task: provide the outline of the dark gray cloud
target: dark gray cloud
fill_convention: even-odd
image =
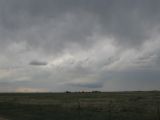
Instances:
[[[36,60],[32,61],[28,64],[35,66],[44,66],[48,64],[47,62],[39,61]]]
[[[116,43],[120,44],[126,47],[130,46],[139,45],[144,41],[150,38],[151,33],[154,28],[156,28],[159,22],[160,16],[158,11],[160,10],[158,6],[160,3],[158,0],[154,0],[154,2],[149,0],[143,1],[135,0],[134,2],[131,0],[124,0],[120,1],[116,0],[115,1],[107,0],[99,0],[101,1],[93,0],[87,0],[89,1],[82,0],[78,1],[70,0],[67,1],[63,0],[58,1],[56,0],[46,0],[45,2],[42,0],[16,0],[14,1],[9,0],[5,1],[1,1],[1,6],[0,17],[2,32],[1,39],[4,43],[9,40],[13,41],[20,41],[23,39],[32,46],[34,47],[36,46],[45,48],[45,50],[56,51],[57,52],[62,51],[61,47],[65,48],[70,46],[74,44],[80,45],[82,47],[90,45],[95,42],[86,39],[94,34],[92,33],[98,30],[94,27],[98,25],[101,29],[100,30],[100,34],[109,36],[114,38]]]

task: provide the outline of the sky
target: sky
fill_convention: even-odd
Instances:
[[[160,0],[0,0],[0,92],[52,92],[75,91],[89,91],[93,90],[108,91],[120,91],[143,90],[160,90],[160,6]]]

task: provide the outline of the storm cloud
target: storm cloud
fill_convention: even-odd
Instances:
[[[0,91],[58,91],[73,90],[73,91],[86,89],[91,90],[102,90],[106,91],[127,90],[158,90],[160,87],[160,75],[158,74],[160,71],[160,34],[159,36],[160,28],[160,7],[159,9],[160,1],[158,0],[113,0],[46,0],[1,0],[0,3],[0,84],[5,86],[0,88]]]

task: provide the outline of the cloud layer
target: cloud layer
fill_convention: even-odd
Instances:
[[[73,91],[84,90],[102,90],[106,91],[129,90],[156,90],[160,88],[160,75],[158,74],[160,71],[160,34],[159,36],[160,28],[160,18],[159,9],[160,1],[158,0],[141,0],[120,0],[81,0],[77,1],[73,0],[14,0],[1,0],[0,3],[0,91],[56,91],[54,92],[69,90]]]

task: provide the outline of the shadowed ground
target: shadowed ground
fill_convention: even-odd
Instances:
[[[29,94],[25,93],[6,93],[0,94],[0,115],[10,120],[67,120],[123,120],[160,120],[160,111],[159,107],[160,97],[160,92],[156,91],[149,92],[110,92],[82,93],[33,93]],[[4,120],[6,119],[0,118],[0,119]]]
[[[0,120],[9,120],[7,119],[0,117]]]

